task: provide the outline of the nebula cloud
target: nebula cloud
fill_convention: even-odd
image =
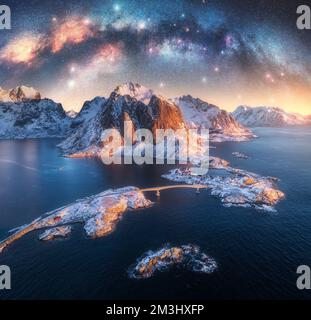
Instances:
[[[53,53],[56,53],[63,49],[66,44],[77,44],[81,43],[94,36],[96,32],[95,31],[90,20],[86,18],[78,17],[67,17],[60,23],[55,19],[55,25],[53,28],[51,36],[51,49]]]
[[[35,62],[36,59],[41,52],[46,46],[46,42],[42,36],[38,34],[27,33],[12,39],[13,40],[9,41],[5,47],[1,49],[0,54],[0,61],[5,62],[12,64],[21,64],[30,65]]]

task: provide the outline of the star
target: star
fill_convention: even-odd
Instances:
[[[265,76],[267,80],[271,82],[271,83],[275,83],[275,80],[270,73],[267,73]]]
[[[86,18],[83,22],[85,25],[89,25],[91,23],[90,19]]]
[[[118,12],[122,9],[121,8],[119,4],[114,4],[113,8],[114,10],[114,11]]]
[[[73,89],[75,87],[76,83],[73,79],[71,79],[67,81],[67,85],[69,89]]]
[[[144,30],[146,27],[146,22],[144,21],[140,21],[138,24],[138,30]]]
[[[76,69],[75,66],[71,66],[70,69],[70,73],[75,73]]]

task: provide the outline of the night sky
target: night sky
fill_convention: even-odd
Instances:
[[[84,101],[98,95],[106,96],[119,84],[130,81],[138,82],[167,97],[174,97],[186,94],[198,97],[231,111],[240,104],[279,106],[287,110],[307,114],[311,114],[311,30],[297,30],[296,25],[298,4],[311,4],[309,0],[199,0],[195,1],[151,0],[140,1],[132,0],[52,0],[5,0],[0,3],[10,5],[12,12],[12,30],[0,30],[0,86],[7,89],[22,84],[33,86],[46,96],[62,103],[66,109],[79,110]]]

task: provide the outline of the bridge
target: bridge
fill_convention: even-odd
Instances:
[[[206,189],[207,187],[206,185],[192,184],[194,185],[184,184],[179,184],[177,185],[169,185],[160,187],[156,187],[140,189],[141,192],[151,192],[155,191],[157,196],[160,196],[160,191],[172,189],[179,189],[183,188],[192,189],[196,189],[196,193],[200,193],[200,189]]]
[[[0,242],[0,253],[8,246],[20,238],[29,233],[33,231],[38,229],[38,230],[42,228],[40,226],[39,229],[37,223],[48,216],[47,214],[46,214],[35,220],[31,223],[30,224],[20,228],[16,232]],[[160,191],[162,191],[172,189],[180,189],[184,188],[191,189],[196,189],[196,193],[200,193],[200,189],[206,189],[207,187],[206,185],[192,184],[194,185],[184,184],[180,184],[176,185],[170,185],[158,187],[145,188],[139,189],[139,191],[144,192],[155,192],[158,197],[160,196]],[[50,212],[49,215],[51,215],[57,211],[61,210],[63,208],[60,208]],[[116,194],[116,192],[112,192],[112,193],[107,194],[104,196],[110,196],[108,195]],[[51,228],[54,226],[52,225],[49,227]]]

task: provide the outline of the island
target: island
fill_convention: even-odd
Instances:
[[[167,245],[162,248],[155,251],[148,251],[136,261],[136,263],[129,268],[128,273],[129,277],[135,279],[144,279],[152,277],[157,272],[162,272],[168,270],[174,266],[188,270],[193,272],[197,272],[209,274],[213,272],[217,269],[217,264],[215,260],[204,253],[202,253],[199,247],[195,245],[189,244],[188,245],[176,246],[171,246]]]

